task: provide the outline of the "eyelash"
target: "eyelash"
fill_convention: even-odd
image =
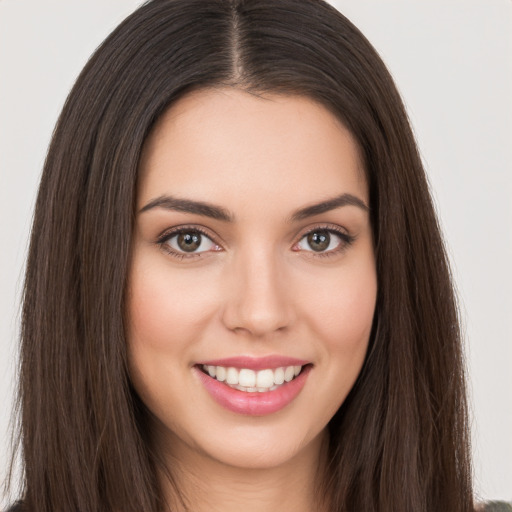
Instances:
[[[338,247],[329,251],[302,251],[308,253],[308,256],[315,257],[331,257],[340,254],[353,244],[356,237],[347,233],[338,227],[331,225],[319,225],[303,233],[293,245],[294,247],[307,236],[315,232],[319,232],[323,231],[338,236],[341,241]],[[165,232],[157,238],[156,243],[163,251],[175,258],[181,260],[187,258],[196,258],[201,256],[205,251],[198,253],[189,253],[177,251],[169,247],[168,243],[172,238],[181,234],[191,232],[196,232],[207,238],[217,245],[210,233],[198,226],[181,226]],[[296,252],[303,252],[299,250]]]

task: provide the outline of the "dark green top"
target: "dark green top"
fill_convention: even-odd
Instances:
[[[512,512],[512,503],[508,503],[499,501],[493,501],[485,504],[485,506],[483,510],[485,512]]]

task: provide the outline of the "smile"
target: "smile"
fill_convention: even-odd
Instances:
[[[302,372],[302,365],[279,367],[274,369],[268,368],[257,371],[245,368],[239,369],[234,367],[230,367],[210,365],[202,365],[203,371],[213,378],[220,382],[223,382],[230,387],[245,392],[264,392],[273,391],[277,389],[285,383],[290,382]]]
[[[272,356],[265,358],[254,358],[240,357],[197,363],[193,368],[202,385],[214,402],[232,412],[245,415],[260,416],[276,413],[291,404],[301,392],[313,367],[310,362],[287,357]]]

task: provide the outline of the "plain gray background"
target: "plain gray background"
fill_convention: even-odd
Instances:
[[[379,51],[394,76],[409,111],[429,177],[448,246],[461,303],[473,414],[473,445],[476,491],[483,498],[512,499],[512,283],[512,0],[335,0],[331,1],[358,26]],[[32,210],[40,172],[53,126],[71,85],[93,50],[114,27],[141,2],[136,0],[0,0],[0,319],[0,482],[7,466],[8,422],[14,385],[19,299]]]

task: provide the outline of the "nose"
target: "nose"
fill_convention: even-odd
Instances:
[[[294,316],[294,309],[292,304],[289,284],[287,280],[283,262],[271,251],[257,252],[236,257],[228,271],[230,276],[225,280],[228,284],[223,313],[223,323],[230,331],[249,334],[254,337],[261,338],[276,332],[285,330],[291,326]]]

